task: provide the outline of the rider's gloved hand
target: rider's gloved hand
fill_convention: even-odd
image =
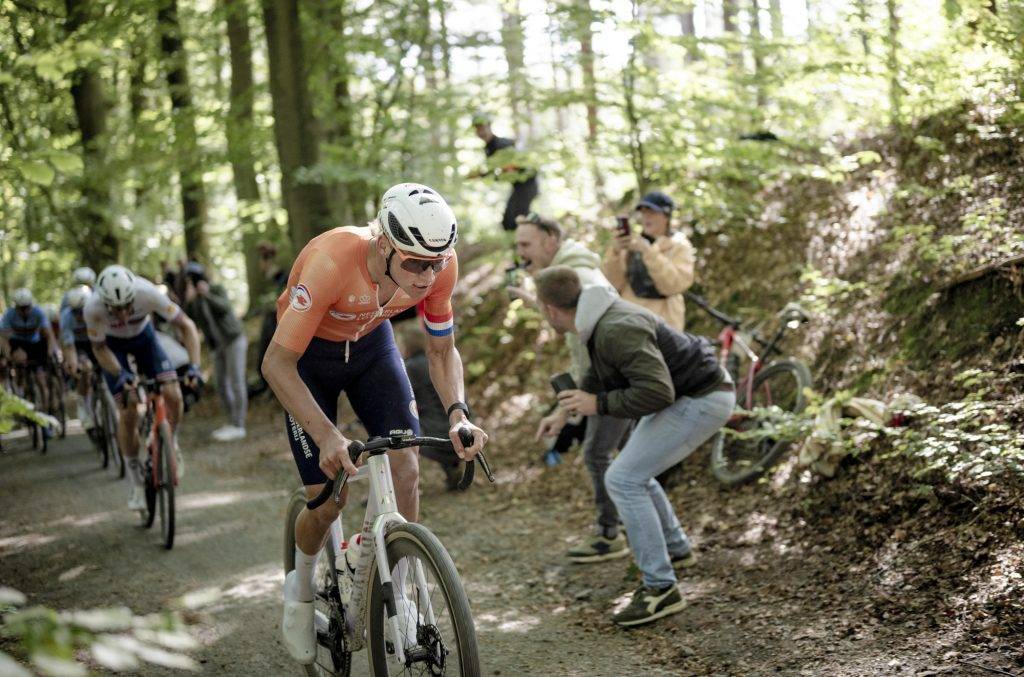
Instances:
[[[199,365],[195,364],[190,364],[186,371],[185,378],[192,383],[194,388],[201,388],[204,383],[204,380]]]
[[[113,390],[116,392],[124,388],[129,387],[135,383],[138,377],[133,372],[126,370],[122,370],[117,379]]]

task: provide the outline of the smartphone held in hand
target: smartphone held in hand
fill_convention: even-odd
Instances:
[[[631,236],[631,230],[628,216],[617,216],[617,224],[618,234],[622,236]]]
[[[578,388],[571,374],[566,372],[552,376],[550,380],[552,387],[557,394],[565,390],[572,390]]]

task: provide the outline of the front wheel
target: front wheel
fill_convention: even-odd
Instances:
[[[808,369],[803,363],[793,360],[782,360],[771,364],[755,376],[749,400],[745,392],[737,392],[737,412],[725,426],[739,432],[753,432],[764,423],[747,412],[754,409],[776,407],[786,413],[799,413],[806,405],[805,389],[811,387],[811,377]],[[717,479],[727,485],[738,485],[755,479],[774,465],[791,444],[790,439],[777,439],[767,436],[750,439],[741,439],[727,435],[721,431],[713,438],[712,455],[712,472]]]
[[[170,550],[173,546],[175,531],[175,465],[173,461],[174,449],[171,431],[168,422],[162,421],[158,429],[158,463],[159,471],[157,477],[157,500],[161,526],[161,535],[163,540],[164,548]]]
[[[400,664],[394,652],[392,622],[386,613],[384,590],[380,582],[376,557],[370,572],[371,588],[369,603],[368,649],[371,673],[379,677],[387,675],[455,675],[476,677],[480,675],[479,656],[469,601],[451,557],[437,538],[423,526],[415,523],[394,524],[385,536],[388,561],[391,567],[392,585],[401,631],[398,640],[403,642],[406,662]]]

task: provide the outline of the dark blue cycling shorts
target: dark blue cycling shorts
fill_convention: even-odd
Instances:
[[[8,338],[11,353],[19,349],[25,352],[26,356],[26,366],[31,369],[38,370],[45,368],[49,361],[48,352],[48,345],[46,339],[41,339],[35,342],[30,341],[14,336]]]
[[[386,321],[357,341],[349,343],[346,362],[346,342],[334,342],[314,337],[297,364],[299,375],[324,413],[332,423],[337,424],[337,402],[341,393],[345,392],[354,411],[371,437],[399,434],[419,435],[419,423],[412,388],[402,359],[395,343],[391,323]],[[328,479],[319,467],[319,449],[314,441],[287,412],[285,418],[286,432],[303,484],[307,486],[321,484]]]
[[[123,338],[107,336],[105,342],[120,364],[122,369],[129,370],[128,355],[134,356],[136,369],[148,378],[163,382],[173,381],[177,379],[176,371],[157,339],[152,322],[149,322],[139,334],[131,338]],[[123,385],[118,386],[118,376],[112,376],[104,370],[103,374],[107,385],[113,395],[118,396],[123,389]]]
[[[100,368],[94,354],[91,342],[88,340],[81,341],[77,340],[74,343],[74,347],[78,355],[85,356],[91,363],[95,367]]]

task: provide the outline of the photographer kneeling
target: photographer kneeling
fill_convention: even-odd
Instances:
[[[660,484],[653,477],[686,457],[727,423],[735,404],[734,387],[727,373],[718,366],[713,348],[706,339],[670,328],[664,321],[643,308],[623,300],[603,286],[581,287],[579,276],[572,268],[557,266],[541,271],[537,278],[538,301],[544,316],[556,331],[578,333],[580,341],[587,346],[591,364],[579,389],[560,392],[559,404],[571,414],[591,415],[598,414],[639,420],[630,439],[604,475],[605,484],[623,522],[643,583],[635,592],[629,606],[613,616],[613,621],[622,626],[640,625],[682,610],[684,603],[677,587],[673,563],[686,560],[691,547]]]

